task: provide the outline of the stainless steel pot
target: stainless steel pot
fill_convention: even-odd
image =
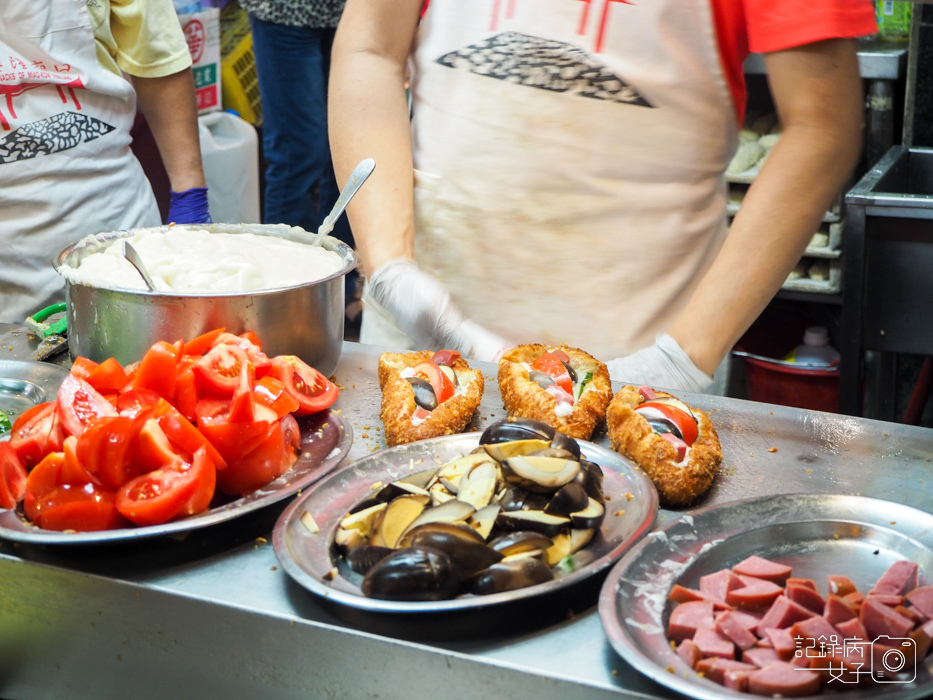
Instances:
[[[250,330],[256,333],[264,349],[270,356],[282,354],[296,355],[326,375],[332,375],[339,359],[343,340],[345,309],[344,276],[357,266],[357,258],[350,246],[328,236],[322,246],[341,255],[345,264],[339,272],[318,281],[285,288],[237,293],[174,294],[141,290],[110,289],[66,282],[67,318],[71,357],[83,356],[99,362],[112,356],[124,365],[138,361],[152,344],[160,340],[191,339],[204,332],[220,327],[237,334]],[[101,250],[116,241],[143,232],[156,234],[166,231],[168,226],[103,233],[84,239],[60,252],[52,263],[59,273],[63,264],[76,267],[85,256]],[[280,237],[304,243],[311,241],[312,235],[296,227],[249,224],[211,224],[197,227],[218,233],[250,233]]]

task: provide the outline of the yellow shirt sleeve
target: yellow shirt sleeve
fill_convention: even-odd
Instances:
[[[122,71],[134,76],[152,78],[174,74],[191,66],[192,61],[181,26],[171,0],[97,0],[88,4],[98,45],[98,54],[104,66],[118,73]]]

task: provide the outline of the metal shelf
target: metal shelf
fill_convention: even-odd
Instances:
[[[875,37],[858,38],[858,54],[860,73],[864,79],[875,80],[895,80],[903,77],[906,73],[908,49],[908,40],[898,41],[882,39]],[[744,65],[745,74],[762,75],[767,74],[763,54],[756,53],[749,56]]]

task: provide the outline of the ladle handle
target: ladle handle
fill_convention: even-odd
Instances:
[[[157,291],[156,286],[145,267],[138,253],[132,245],[127,240],[122,240],[122,251],[123,255],[133,266],[139,273],[148,287],[149,291],[153,292]]]
[[[366,158],[355,167],[347,181],[331,211],[321,224],[311,245],[320,245],[323,238],[333,230],[334,225],[343,212],[350,200],[373,171],[375,167],[375,161],[371,158]]]

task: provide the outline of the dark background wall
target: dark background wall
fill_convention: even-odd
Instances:
[[[919,49],[917,55],[916,91],[915,98],[913,126],[914,132],[914,146],[933,147],[933,3],[914,7],[922,7],[919,41]]]

